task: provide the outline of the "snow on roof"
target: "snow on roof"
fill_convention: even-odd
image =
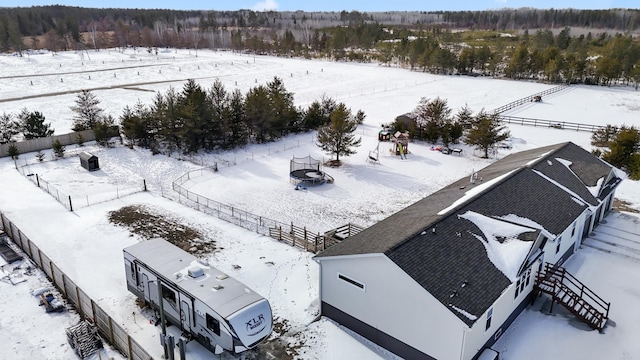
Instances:
[[[522,217],[515,214],[510,214],[502,216],[497,216],[496,218],[500,219],[532,228],[540,229],[545,236],[549,238],[555,238],[557,234],[554,234],[547,230],[540,224],[528,218]]]
[[[563,190],[569,194],[574,198],[573,200],[582,205],[583,204],[588,206],[591,208],[592,206],[580,196],[565,186],[554,180],[550,178],[538,170],[532,169],[532,171],[546,180],[552,183]]]
[[[471,234],[481,241],[487,252],[488,257],[493,264],[498,269],[509,279],[513,282],[516,281],[520,267],[526,259],[532,244],[531,242],[524,241],[517,238],[520,234],[533,231],[533,229],[486,216],[472,211],[469,211],[457,217],[470,221],[476,225],[484,235],[484,238],[477,234]]]
[[[540,155],[536,158],[532,160],[531,160],[525,164],[525,166],[529,166],[536,163],[541,159],[545,157],[555,150],[551,150],[549,151],[544,153]]]
[[[448,304],[451,308],[455,310],[464,316],[473,321],[477,320],[478,317],[462,309],[457,307],[452,304]]]
[[[497,183],[508,176],[518,169],[513,170],[495,178],[485,182],[465,192],[463,196],[457,200],[448,207],[438,212],[437,215],[443,215],[445,214],[474,197],[478,194],[487,189],[493,187]]]
[[[586,187],[591,194],[595,197],[597,198],[602,186],[604,182],[604,177],[598,178],[596,186],[586,186]]]

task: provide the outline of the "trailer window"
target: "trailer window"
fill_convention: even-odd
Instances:
[[[219,336],[220,334],[220,322],[209,314],[206,314],[206,326],[215,334]]]
[[[162,298],[166,300],[175,308],[176,306],[176,296],[175,292],[162,284]]]

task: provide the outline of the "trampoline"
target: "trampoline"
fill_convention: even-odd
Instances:
[[[290,179],[296,183],[301,183],[313,185],[320,184],[327,182],[332,182],[333,179],[321,170],[322,165],[320,161],[309,156],[305,157],[294,157],[290,162]]]

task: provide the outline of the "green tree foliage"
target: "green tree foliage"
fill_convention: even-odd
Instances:
[[[615,126],[609,124],[604,127],[598,129],[591,135],[591,145],[599,147],[605,147],[609,145],[610,141],[612,141],[616,134],[617,134],[618,130]]]
[[[72,130],[77,131],[93,129],[96,124],[100,121],[104,111],[103,109],[99,107],[100,102],[95,95],[88,90],[83,90],[78,95],[75,101],[76,105],[71,107],[71,109],[75,114],[73,118],[73,125]]]
[[[37,111],[29,112],[25,107],[18,116],[19,122],[19,127],[24,136],[26,140],[43,137],[47,137],[53,135],[54,131],[50,123],[45,123],[45,118],[43,114]]]
[[[413,113],[416,124],[416,132],[415,137],[419,139],[423,139],[435,144],[440,139],[446,139],[447,143],[451,141],[449,134],[450,128],[452,121],[451,115],[452,111],[448,105],[447,100],[437,97],[432,100],[422,97]]]
[[[7,155],[8,155],[14,160],[16,160],[19,156],[20,153],[18,148],[16,144],[12,142],[9,146],[7,150]]]
[[[356,138],[354,133],[357,128],[357,121],[353,117],[350,110],[341,102],[332,112],[330,116],[330,123],[320,128],[317,135],[317,143],[320,148],[327,153],[335,155],[335,161],[339,164],[340,160],[340,156],[349,156],[356,153],[355,147],[360,146],[361,138]]]
[[[112,137],[117,135],[117,131],[113,130],[115,126],[115,119],[110,115],[103,117],[96,123],[92,129],[95,137],[96,142],[101,146],[110,146],[109,141]]]
[[[633,173],[638,171],[638,169],[631,169],[630,166],[637,166],[637,156],[640,146],[640,131],[634,127],[625,127],[623,126],[609,143],[609,150],[605,151],[602,157],[603,159],[612,165],[622,169],[629,173]]]
[[[11,142],[14,136],[20,133],[19,127],[20,127],[17,121],[15,121],[13,115],[9,113],[3,113],[0,117],[0,144],[3,144]]]
[[[52,147],[55,157],[58,158],[63,158],[66,150],[64,145],[57,139],[52,143]]]
[[[465,142],[470,145],[474,145],[479,149],[484,152],[484,158],[488,158],[489,150],[496,144],[509,138],[510,134],[504,125],[500,121],[497,114],[490,114],[482,110],[475,118],[471,128],[467,131]]]

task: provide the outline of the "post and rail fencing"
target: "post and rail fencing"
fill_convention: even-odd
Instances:
[[[589,124],[585,124],[563,121],[557,121],[540,119],[509,116],[501,115],[497,115],[498,119],[504,123],[510,124],[525,125],[537,127],[546,127],[560,129],[564,129],[589,132],[594,132],[605,127],[605,126]]]
[[[202,176],[204,171],[209,171],[206,169],[200,169],[188,172],[172,182],[172,189],[178,193],[178,201],[183,204],[202,212],[219,218],[228,222],[263,235],[268,236],[296,247],[315,253],[322,251],[330,244],[325,244],[325,236],[310,230],[305,227],[296,226],[292,223],[284,223],[258,215],[249,212],[217,201],[195,193],[188,190],[181,185],[198,176]]]
[[[119,324],[78,286],[42,251],[4,215],[0,212],[0,222],[4,230],[11,239],[45,274],[67,300],[74,305],[81,318],[88,319],[94,323],[102,337],[124,355],[133,360],[152,360],[152,356],[143,349]]]
[[[536,97],[540,96],[541,97],[554,93],[561,91],[569,87],[569,85],[563,84],[529,96],[517,100],[507,104],[499,107],[493,110],[493,114],[500,114],[511,109],[524,104],[529,103],[534,101]]]

